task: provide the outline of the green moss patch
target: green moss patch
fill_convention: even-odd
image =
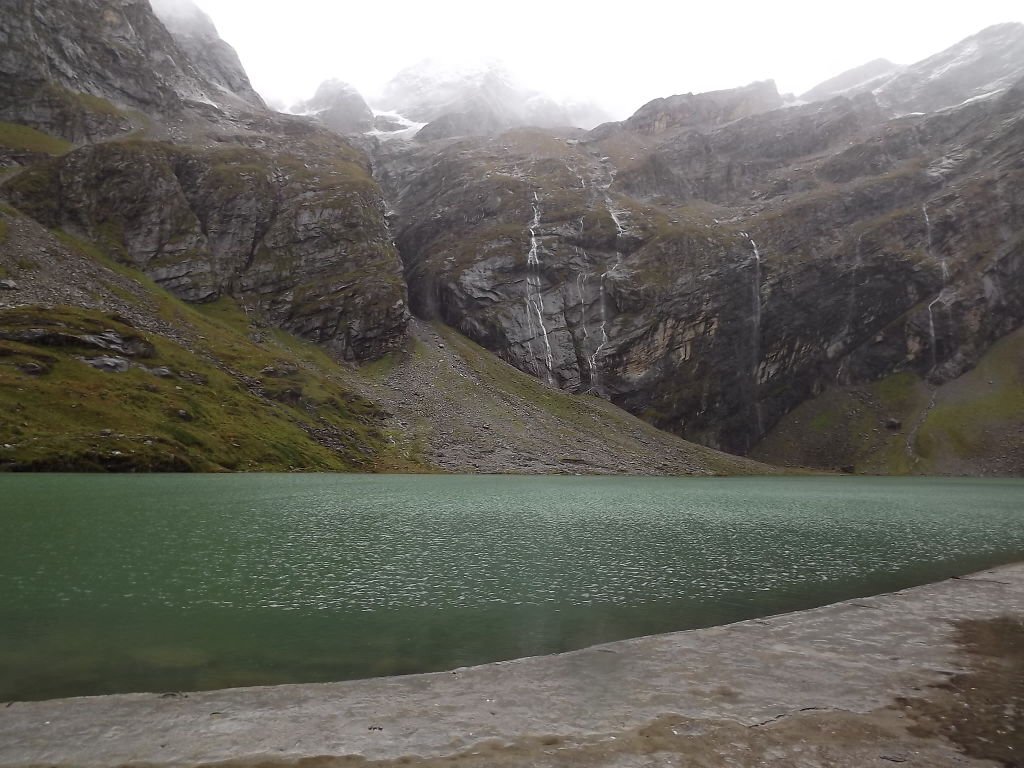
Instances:
[[[0,122],[0,148],[53,155],[61,155],[71,150],[73,145],[69,142],[51,135],[23,125],[4,122]]]

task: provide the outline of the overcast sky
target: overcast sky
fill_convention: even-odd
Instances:
[[[1022,0],[968,0],[954,5],[943,0],[859,0],[841,3],[795,0],[712,0],[694,4],[679,0],[624,0],[615,3],[587,0],[513,0],[496,4],[485,0],[358,0],[195,0],[215,21],[221,34],[237,50],[257,90],[272,102],[289,104],[311,95],[321,81],[333,76],[351,83],[370,98],[400,69],[427,56],[470,59],[500,58],[524,84],[558,97],[598,101],[622,118],[654,97],[737,86],[772,77],[782,92],[800,93],[830,76],[878,57],[908,64],[937,52],[990,24],[1024,20]]]

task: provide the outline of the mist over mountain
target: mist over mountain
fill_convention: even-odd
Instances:
[[[332,79],[323,82],[311,99],[294,104],[289,110],[292,114],[313,115],[330,128],[340,133],[356,133],[366,131],[374,126],[374,113],[359,92],[350,85],[340,80]]]
[[[519,126],[590,128],[609,119],[609,115],[594,103],[560,102],[519,84],[500,63],[454,64],[435,59],[428,59],[401,70],[386,85],[380,94],[365,96],[348,84],[336,79],[323,82],[312,99],[300,102],[289,109],[295,114],[314,114],[329,127],[342,133],[364,132],[374,128],[374,111],[384,116],[375,127],[382,133],[399,133],[410,136],[423,128],[422,138],[441,138],[462,135],[486,135]]]

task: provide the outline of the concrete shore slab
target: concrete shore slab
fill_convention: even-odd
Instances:
[[[498,765],[565,766],[893,766],[990,766],[998,764],[964,752],[960,745],[920,725],[907,702],[946,696],[951,679],[970,673],[975,662],[958,641],[958,622],[1024,619],[1024,563],[934,584],[799,612],[724,626],[623,641],[559,655],[523,659],[440,673],[337,683],[247,688],[173,695],[138,694],[14,703],[0,707],[0,766],[193,766],[214,764],[235,766]]]

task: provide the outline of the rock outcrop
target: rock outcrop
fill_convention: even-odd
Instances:
[[[263,107],[242,73],[226,79],[222,71],[211,81],[154,14],[147,0],[94,0],[43,2],[32,0],[3,0],[0,4],[0,27],[5,43],[0,54],[0,120],[25,124],[76,142],[92,140],[132,130],[138,126],[126,109],[160,117],[178,115],[190,104],[228,106]],[[208,52],[205,63],[222,51],[207,37],[197,50]],[[224,85],[229,80],[241,89],[237,93]]]
[[[305,141],[291,140],[284,152],[236,145],[203,150],[154,142],[113,142],[84,147],[50,163],[29,169],[7,186],[12,203],[48,226],[81,233],[184,299],[203,303],[227,294],[238,298],[267,322],[323,344],[347,359],[377,358],[401,341],[407,319],[399,262],[384,220],[380,195],[358,155],[341,142],[313,133]]]

